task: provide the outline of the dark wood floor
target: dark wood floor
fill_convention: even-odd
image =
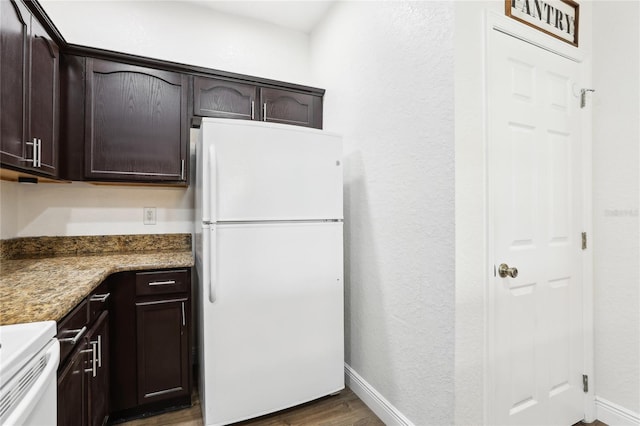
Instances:
[[[384,424],[349,388],[345,388],[339,395],[326,397],[297,407],[247,421],[237,423],[233,426],[296,426],[307,425],[330,426],[384,426]],[[197,393],[193,392],[193,407],[156,416],[124,423],[122,425],[135,426],[203,426],[200,404]],[[598,421],[589,424],[580,422],[572,426],[608,426],[604,423]]]
[[[326,397],[306,404],[255,419],[234,424],[236,426],[282,426],[307,425],[330,426],[384,426],[384,424],[349,388],[345,388],[339,395]],[[194,393],[193,404],[191,408],[124,423],[122,425],[133,426],[167,426],[171,425],[188,426],[202,426],[201,407],[196,393]]]

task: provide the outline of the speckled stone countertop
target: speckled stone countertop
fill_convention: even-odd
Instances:
[[[194,263],[191,247],[190,234],[182,240],[185,244],[171,244],[163,246],[164,250],[138,242],[128,247],[121,247],[120,252],[112,251],[101,253],[80,253],[76,255],[65,254],[34,258],[23,258],[14,251],[11,259],[3,258],[0,264],[0,325],[49,320],[59,321],[95,288],[111,274],[123,271],[191,267]],[[157,243],[158,236],[150,241]],[[36,243],[30,240],[29,247]],[[114,247],[107,244],[103,247]]]

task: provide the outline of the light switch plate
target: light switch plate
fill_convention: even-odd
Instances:
[[[146,225],[155,225],[156,223],[156,208],[154,207],[144,207],[143,210],[143,223]]]

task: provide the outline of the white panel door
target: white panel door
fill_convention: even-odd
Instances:
[[[490,36],[488,54],[489,146],[490,228],[495,272],[490,291],[489,356],[492,399],[491,423],[507,425],[571,425],[583,418],[583,351],[581,249],[581,160],[578,113],[579,64],[575,62],[492,29]],[[517,277],[501,277],[498,270],[501,263],[518,269]]]
[[[208,192],[218,195],[211,205],[213,221],[299,220],[342,219],[342,145],[340,137],[319,130],[266,123],[243,122],[239,120],[203,119],[201,131],[205,146],[204,150],[211,165],[209,179],[211,183]]]
[[[227,224],[211,227],[212,276],[207,290],[214,292],[213,297],[203,297],[205,354],[204,361],[206,398],[204,402],[206,424],[227,424],[293,406],[338,391],[344,387],[343,272],[342,222],[316,223]]]

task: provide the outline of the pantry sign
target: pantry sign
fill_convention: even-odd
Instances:
[[[505,13],[512,18],[537,29],[547,34],[562,40],[577,47],[578,43],[579,15],[579,4],[572,0],[505,0]]]

